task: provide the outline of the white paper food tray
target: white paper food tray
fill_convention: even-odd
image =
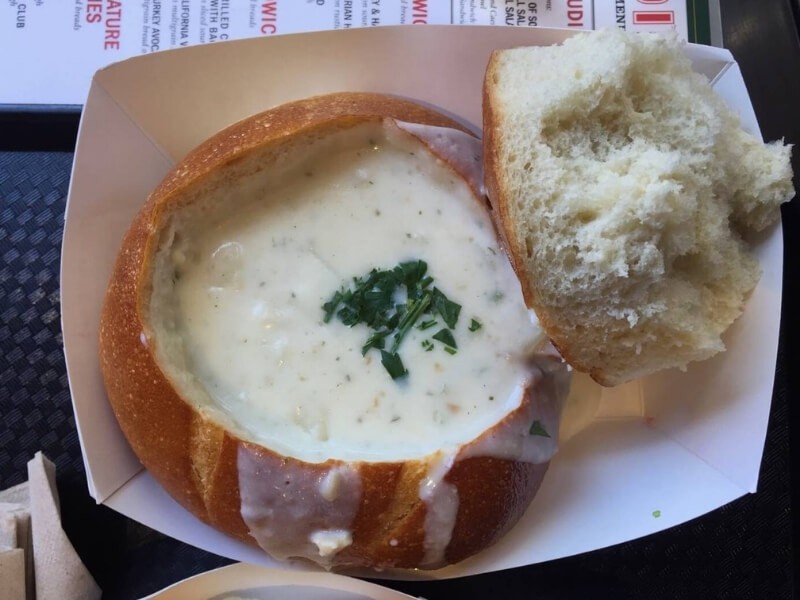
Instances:
[[[558,43],[572,33],[559,30],[489,27],[428,26],[379,28],[292,35],[194,47],[135,58],[100,70],[94,78],[82,118],[66,215],[62,271],[62,319],[69,377],[90,492],[99,501],[138,521],[191,544],[237,560],[275,566],[269,557],[204,525],[168,497],[139,464],[122,435],[105,396],[99,367],[97,341],[101,301],[123,233],[148,194],[173,165],[198,143],[232,122],[286,101],[331,91],[379,91],[427,101],[479,126],[482,78],[491,51],[497,48]],[[455,577],[530,564],[597,549],[650,534],[699,516],[756,489],[771,400],[780,317],[782,258],[781,227],[774,227],[754,242],[764,272],[744,314],[724,337],[730,350],[713,359],[693,366],[686,372],[670,371],[618,389],[605,390],[600,410],[590,427],[566,444],[553,462],[538,496],[518,525],[495,546],[462,563],[431,573],[407,573],[401,576]],[[686,49],[698,71],[710,77],[717,92],[738,112],[746,129],[758,135],[758,125],[739,69],[728,51],[691,45]]]

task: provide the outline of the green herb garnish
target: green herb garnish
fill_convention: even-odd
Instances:
[[[322,322],[328,323],[331,319],[336,311],[343,298],[343,294],[340,292],[336,292],[331,299],[323,305],[324,317]]]
[[[426,283],[423,280],[427,271],[427,263],[421,260],[400,263],[392,272],[396,275],[398,280],[402,282],[410,290],[418,287],[422,289],[426,288],[432,280],[432,278],[425,278],[430,280]]]
[[[443,328],[434,335],[432,337],[433,339],[441,342],[447,346],[455,349],[457,347],[452,331],[446,328]]]
[[[430,320],[423,321],[417,328],[420,330],[425,330],[437,324],[435,319],[428,319]]]
[[[474,318],[472,318],[470,324],[468,328],[470,332],[475,332],[482,328],[482,324],[477,320]]]
[[[447,326],[451,329],[455,327],[457,321],[460,313],[461,307],[460,305],[449,300],[438,288],[433,288],[433,298],[432,300],[435,311],[439,313]]]
[[[367,341],[362,348],[362,356],[366,354],[371,348],[383,349],[385,346],[385,339],[388,334],[388,331],[380,331],[373,334],[369,337]]]
[[[427,293],[418,301],[409,300],[409,307],[397,327],[397,332],[394,338],[394,342],[391,348],[391,352],[395,353],[403,339],[417,320],[428,308],[431,302],[431,293]]]
[[[372,331],[361,349],[363,355],[373,349],[381,351],[381,362],[394,380],[409,373],[403,364],[398,352],[404,339],[415,325],[423,331],[436,325],[438,315],[447,326],[431,337],[443,343],[445,352],[455,354],[457,347],[453,333],[462,307],[451,300],[437,288],[432,286],[434,279],[427,273],[428,265],[422,260],[402,262],[392,269],[384,270],[374,269],[364,277],[354,277],[351,286],[336,291],[328,301],[323,304],[323,322],[328,323],[335,316],[344,324],[351,327],[360,324],[367,325]],[[423,340],[422,347],[427,351],[433,350],[434,344],[429,340]]]
[[[400,356],[396,353],[391,353],[381,349],[381,362],[389,374],[393,379],[397,379],[407,374],[408,372],[402,362]]]
[[[550,438],[551,437],[542,424],[539,420],[535,420],[530,427],[529,434],[534,436],[538,436]]]

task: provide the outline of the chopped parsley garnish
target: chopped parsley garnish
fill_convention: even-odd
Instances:
[[[482,323],[481,323],[477,320],[474,318],[472,318],[470,324],[468,328],[470,332],[475,332],[482,328]]]
[[[449,300],[438,288],[434,288],[433,293],[433,307],[441,316],[445,323],[450,329],[454,328],[458,319],[461,308],[462,307],[458,304]]]
[[[539,420],[535,420],[530,427],[529,434],[534,436],[538,436],[550,438],[551,437],[542,424]]]
[[[435,319],[428,319],[430,320],[423,321],[417,328],[420,330],[425,330],[437,324]]]
[[[427,272],[428,266],[425,261],[416,260],[401,263],[392,269],[384,270],[374,269],[365,277],[354,277],[351,286],[340,288],[322,307],[324,313],[323,322],[328,323],[335,316],[344,324],[351,327],[362,323],[372,330],[361,350],[363,355],[373,349],[380,350],[382,364],[392,378],[397,379],[408,374],[398,352],[405,337],[416,326],[418,330],[424,331],[436,325],[439,316],[447,327],[441,329],[431,338],[442,343],[446,352],[456,354],[457,345],[453,334],[462,306],[451,300],[436,287],[431,287],[434,280]],[[422,346],[425,351],[431,351],[435,348],[432,340],[422,340]],[[473,318],[469,330],[474,331],[473,326],[477,321]]]
[[[391,377],[395,379],[405,376],[408,372],[402,362],[400,356],[396,353],[391,353],[381,349],[381,362]]]
[[[388,332],[377,332],[373,334],[369,337],[367,341],[362,348],[362,356],[366,354],[371,348],[383,349],[385,346],[385,338]]]
[[[402,340],[417,320],[428,308],[431,302],[431,295],[426,292],[421,299],[416,301],[409,299],[408,304],[408,308],[397,327],[397,332],[394,338],[394,342],[391,349],[392,354],[396,352]]]
[[[434,339],[441,342],[447,346],[454,349],[458,347],[457,346],[451,330],[444,328],[431,337]]]

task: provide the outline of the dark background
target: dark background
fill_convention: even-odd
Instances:
[[[26,480],[26,463],[40,448],[57,466],[65,530],[103,590],[105,599],[139,598],[183,578],[231,562],[172,540],[94,503],[86,489],[84,470],[70,401],[60,333],[59,269],[62,226],[80,107],[5,107],[0,107],[0,489]],[[795,259],[800,256],[800,205],[795,201],[783,207],[785,258],[783,319],[771,417],[757,495],[749,495],[690,523],[643,539],[583,555],[504,572],[442,582],[382,582],[400,590],[431,599],[500,597],[575,598],[793,598],[800,580],[793,542],[800,540],[800,519],[792,519],[792,509],[800,500],[800,406],[795,399],[798,393],[797,334],[798,274]],[[800,44],[798,38],[800,0],[721,0],[725,43],[740,64],[765,138],[800,143]],[[794,152],[794,173],[800,173],[800,152]]]

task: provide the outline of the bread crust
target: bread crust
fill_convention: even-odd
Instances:
[[[509,211],[509,204],[503,200],[505,194],[501,182],[498,178],[500,159],[500,141],[501,133],[498,126],[497,103],[493,101],[490,82],[496,77],[498,51],[494,51],[488,63],[482,94],[484,181],[489,207],[500,238],[521,285],[526,304],[535,311],[540,324],[548,336],[552,344],[569,364],[579,370],[587,372],[595,381],[604,385],[612,385],[604,381],[602,371],[576,364],[576,358],[565,344],[558,326],[558,320],[552,317],[548,308],[540,299],[537,293],[538,285],[525,265],[524,257],[525,249],[520,246],[520,241],[513,233],[515,227]]]
[[[494,50],[488,62],[482,94],[484,181],[488,202],[497,231],[522,288],[523,296],[528,307],[534,310],[541,325],[553,345],[567,362],[579,371],[587,372],[593,379],[602,385],[613,385],[611,381],[606,381],[601,370],[579,364],[576,357],[565,343],[558,326],[558,320],[552,316],[548,308],[540,299],[537,293],[538,285],[525,265],[524,257],[525,249],[520,246],[520,241],[513,235],[514,223],[509,211],[509,204],[503,201],[505,194],[498,176],[501,159],[499,155],[501,133],[498,126],[497,103],[493,101],[490,82],[494,80],[497,73],[497,60],[498,52]]]
[[[116,261],[101,314],[100,360],[108,397],[124,434],[145,467],[174,499],[203,521],[244,542],[256,544],[242,516],[238,456],[244,448],[267,468],[281,468],[287,464],[313,472],[344,463],[334,460],[319,464],[290,459],[262,446],[241,439],[183,399],[157,362],[147,314],[159,225],[167,214],[192,201],[204,183],[246,167],[252,157],[270,156],[299,136],[321,135],[360,123],[389,117],[402,121],[467,130],[450,118],[418,104],[398,98],[368,93],[339,93],[290,103],[241,121],[201,144],[173,169],[149,197],[129,228]],[[334,565],[377,567],[437,567],[441,564],[424,565],[426,504],[420,499],[419,487],[428,470],[430,458],[400,462],[350,462],[347,466],[357,470],[361,484],[360,504],[352,527],[353,543],[336,554]],[[464,457],[446,474],[445,481],[457,488],[460,501],[455,528],[444,557],[447,564],[461,560],[492,544],[519,519],[537,491],[548,465],[485,457]],[[550,374],[543,374],[531,384],[520,407],[506,417],[511,420],[524,412]]]

